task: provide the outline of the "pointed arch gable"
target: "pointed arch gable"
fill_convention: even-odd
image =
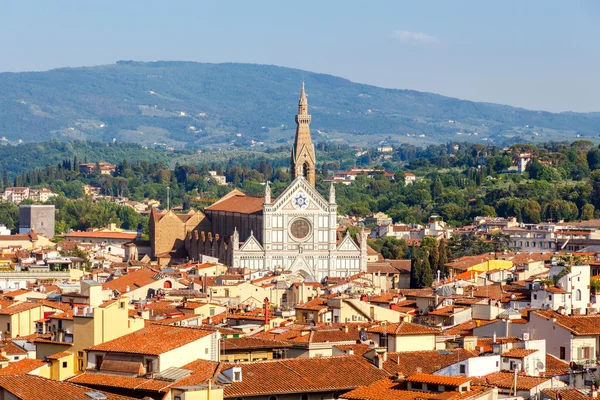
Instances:
[[[317,190],[309,184],[307,180],[303,177],[298,177],[274,200],[272,207],[273,210],[279,210],[289,203],[296,193],[300,191],[304,191],[307,194],[311,201],[324,211],[328,211],[329,204]]]

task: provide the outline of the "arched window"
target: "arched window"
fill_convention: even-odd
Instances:
[[[576,292],[576,301],[581,301],[582,299],[582,295],[581,290],[577,289]]]
[[[268,400],[277,400],[277,397],[272,395],[268,397]]]
[[[172,284],[170,280],[169,282],[168,280],[164,282],[164,286],[162,286],[166,289],[168,289],[172,288]]]
[[[301,400],[310,400],[310,399],[308,394],[303,394],[300,399]]]
[[[308,179],[309,169],[309,167],[307,163],[304,163],[303,166],[302,171],[303,169],[303,177],[306,179]]]

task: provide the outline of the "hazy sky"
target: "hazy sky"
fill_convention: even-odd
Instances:
[[[279,65],[338,75],[354,81],[392,88],[406,88],[437,93],[471,100],[495,102],[551,111],[600,111],[600,1],[507,0],[489,1],[335,1],[331,0],[305,1],[174,1],[95,0],[49,1],[0,0],[0,71],[44,70],[58,67],[109,64],[121,59],[140,60],[185,60],[209,62],[243,62]]]

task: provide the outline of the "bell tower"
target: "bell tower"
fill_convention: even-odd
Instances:
[[[311,139],[310,130],[311,115],[308,114],[308,104],[303,82],[302,82],[302,88],[298,105],[298,113],[295,118],[297,126],[294,144],[291,153],[291,166],[292,180],[302,175],[314,188],[315,184],[315,177],[316,163],[314,147]]]

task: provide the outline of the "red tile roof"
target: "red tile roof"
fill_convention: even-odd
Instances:
[[[537,315],[548,320],[554,319],[556,320],[555,325],[561,326],[568,330],[575,335],[600,335],[600,314],[596,314],[581,316],[567,316],[554,311],[545,311],[539,310],[534,312]]]
[[[568,362],[559,359],[547,353],[546,352],[545,368],[546,368],[545,372],[542,372],[541,375],[546,376],[556,376],[565,375],[569,373],[570,366]]]
[[[455,376],[447,376],[421,373],[419,374],[414,374],[404,379],[408,382],[419,382],[429,384],[441,385],[452,386],[459,386],[463,384],[471,381],[471,378]]]
[[[560,396],[559,399],[566,400],[590,400],[590,396],[589,392],[585,393],[578,389],[572,388],[561,388],[557,389],[553,388],[551,389],[543,389],[542,391],[544,399],[558,400],[556,395]]]
[[[511,372],[498,372],[487,375],[481,378],[473,379],[474,384],[481,382],[482,384],[486,384],[500,388],[509,389],[514,387],[514,374]],[[552,378],[517,375],[517,390],[530,390]]]
[[[247,363],[223,364],[219,370],[223,371],[233,367],[242,367],[242,380],[226,385],[224,389],[224,397],[228,398],[297,393],[326,392],[348,390],[370,384],[385,377],[387,373],[375,367],[360,355],[350,355],[346,356],[340,356],[316,358],[298,358]]]
[[[127,291],[128,286],[130,291],[150,284],[156,282],[159,273],[161,272],[150,268],[140,268],[140,269],[130,272],[126,275],[107,282],[102,285],[103,289],[108,290],[117,290],[124,295]]]
[[[454,391],[434,392],[428,392],[412,390],[407,390],[407,385],[403,380],[398,381],[392,378],[385,378],[370,385],[361,387],[344,394],[342,398],[356,400],[414,400],[418,399],[431,400],[455,400],[475,398],[484,398],[486,392],[492,392],[492,388],[481,386],[471,386],[470,390],[461,392]]]
[[[213,331],[201,329],[166,325],[151,324],[135,332],[128,334],[116,339],[91,347],[87,350],[96,351],[102,351],[120,353],[159,355],[192,342],[196,341],[213,333]]]
[[[68,379],[68,382],[91,387],[118,388],[155,392],[166,392],[173,382],[155,379],[151,379],[114,374],[100,373],[85,372]]]
[[[35,370],[47,364],[42,360],[25,358],[15,362],[10,363],[7,367],[0,369],[0,375],[15,374],[25,374]]]
[[[90,398],[85,394],[93,391],[86,387],[77,385],[67,382],[56,381],[38,376],[24,374],[22,375],[0,375],[0,387],[9,392],[19,399],[24,400],[54,399],[69,400],[80,400]],[[133,400],[133,398],[109,393],[103,393],[108,400]]]
[[[372,333],[385,333],[393,335],[435,335],[440,333],[439,329],[432,328],[422,325],[406,322],[402,322],[396,323],[372,327],[367,330],[367,332]]]
[[[68,233],[61,236],[68,238],[83,239],[87,238],[92,239],[113,239],[132,240],[136,238],[137,234],[136,233],[114,232],[110,232],[95,231],[91,232],[76,232]]]
[[[253,337],[245,337],[241,338],[231,338],[223,339],[221,343],[221,351],[241,350],[262,349],[273,349],[277,348],[290,347],[291,345],[290,343],[282,341],[268,339]]]
[[[205,208],[205,211],[213,211],[236,212],[244,214],[255,214],[262,213],[264,201],[264,197],[254,197],[248,196],[242,193],[231,196],[232,197],[223,198],[210,206]]]
[[[455,349],[451,350],[431,350],[425,351],[387,352],[387,359],[384,363],[383,368],[389,374],[394,375],[399,373],[404,376],[408,376],[417,373],[422,373],[431,374],[448,366],[467,359],[480,356],[477,352],[461,349]]]
[[[516,349],[511,349],[502,353],[502,357],[515,358],[523,358],[537,352],[539,350],[535,349],[524,349],[514,348]]]

